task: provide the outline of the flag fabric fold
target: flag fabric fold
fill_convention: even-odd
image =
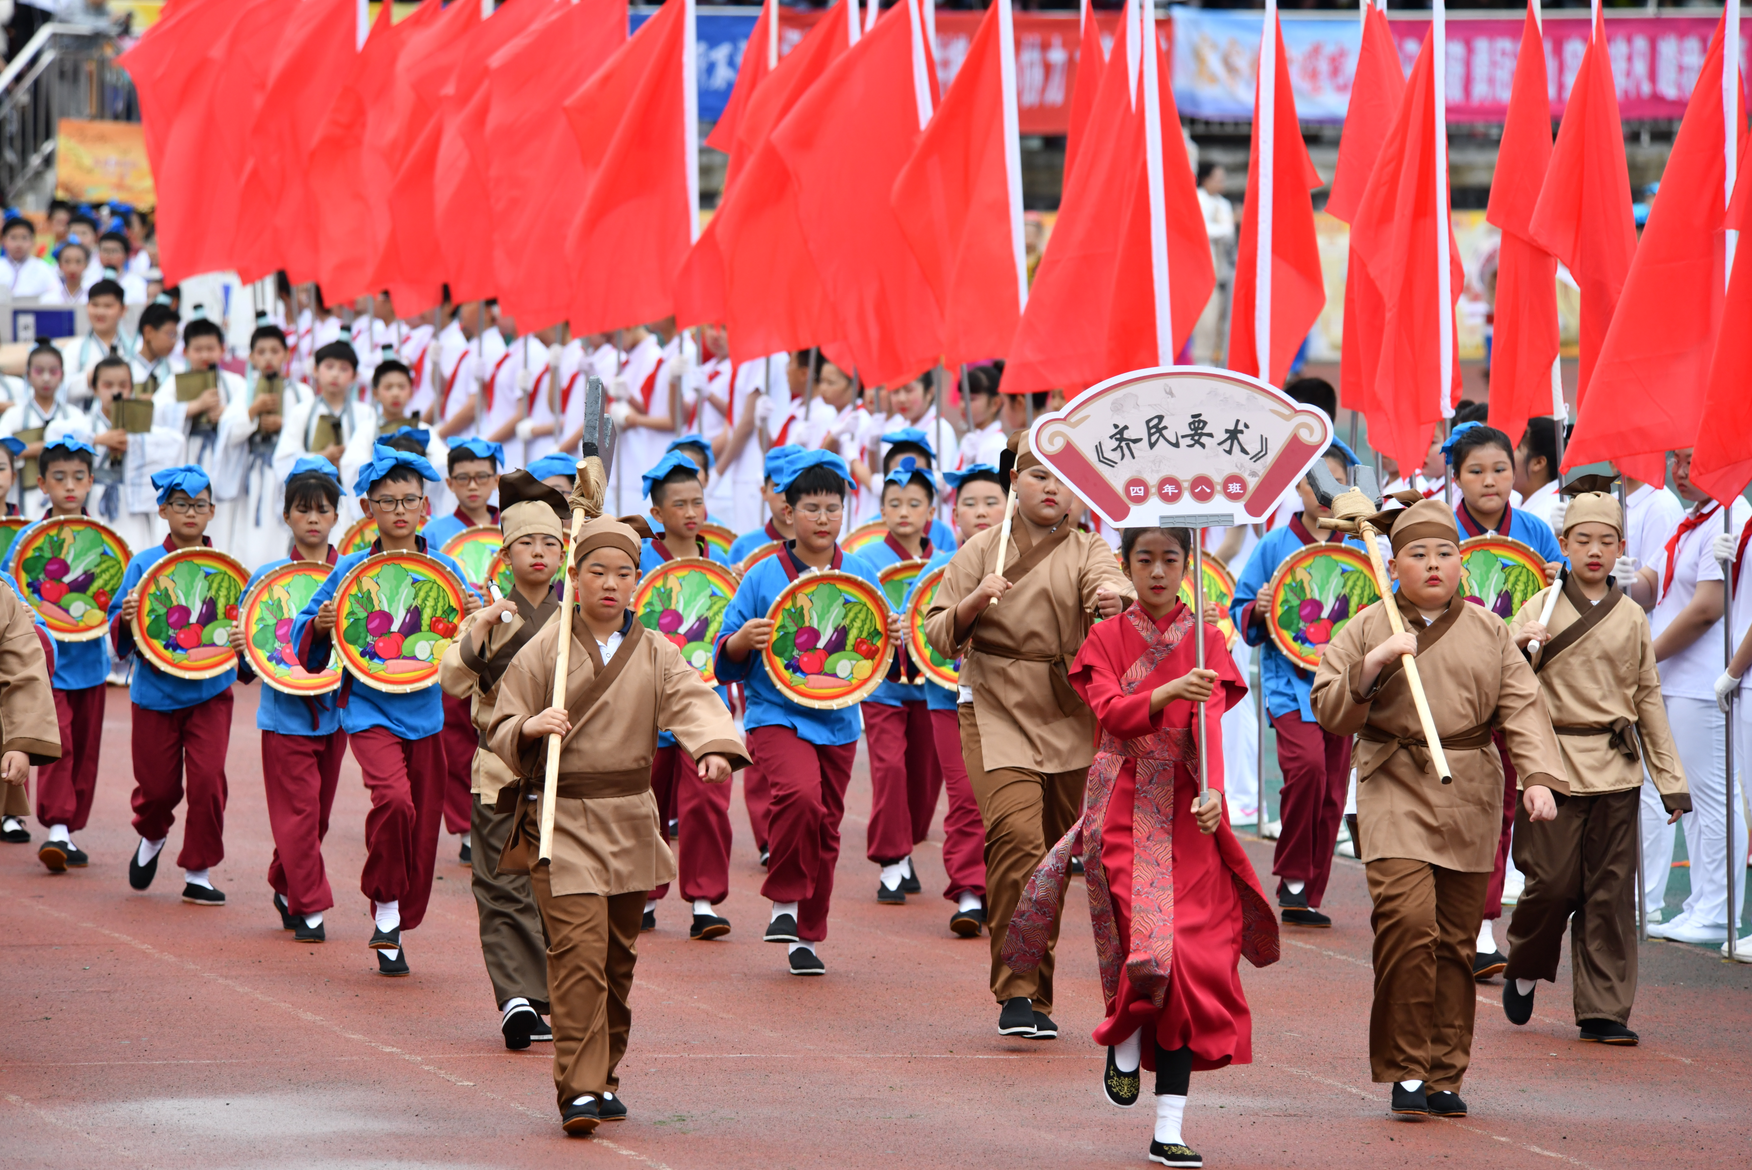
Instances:
[[[1077,69],[1071,95],[1064,161],[1064,175],[1068,176],[1083,142],[1107,61],[1102,45],[1101,33],[1092,8],[1092,0],[1082,0],[1080,11],[1080,42]]]
[[[1743,135],[1736,169],[1737,183],[1723,226],[1739,233],[1723,307],[1722,326],[1718,330],[1707,374],[1691,465],[1691,482],[1727,506],[1752,482],[1752,394],[1747,393],[1748,380],[1752,378],[1752,242],[1746,235],[1752,228],[1752,181],[1746,178],[1752,162],[1752,136]]]

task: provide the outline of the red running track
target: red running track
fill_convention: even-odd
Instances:
[[[918,853],[926,893],[903,908],[877,906],[861,816],[850,814],[822,980],[786,975],[783,948],[758,941],[767,910],[739,796],[727,940],[688,942],[686,908],[672,896],[659,910],[660,931],[642,937],[631,1050],[621,1072],[631,1118],[588,1141],[563,1138],[556,1121],[547,1044],[507,1053],[477,948],[474,904],[451,838],[441,842],[440,877],[426,924],[408,937],[411,979],[382,979],[365,944],[371,928],[357,885],[366,797],[349,758],[325,852],[338,898],[324,946],[296,945],[279,928],[264,875],[270,850],[250,689],[240,689],[229,767],[228,860],[212,875],[231,901],[221,910],[182,905],[178,871],[166,864],[148,894],[128,890],[128,702],[112,688],[105,726],[106,755],[92,828],[78,839],[94,860],[88,870],[52,877],[35,861],[35,846],[0,845],[0,1012],[0,1167],[442,1166],[765,1167],[1125,1166],[1142,1164],[1152,1124],[1151,1097],[1124,1113],[1099,1098],[1102,1054],[1087,1037],[1100,1016],[1099,982],[1079,883],[1063,933],[1058,1042],[1006,1042],[986,987],[986,944],[951,937],[937,845]],[[1256,1020],[1254,1065],[1194,1077],[1185,1135],[1211,1167],[1572,1166],[1598,1168],[1742,1165],[1752,1133],[1745,1091],[1752,1082],[1752,972],[1700,949],[1653,941],[1643,947],[1636,1050],[1578,1043],[1569,1013],[1567,980],[1541,990],[1534,1023],[1515,1030],[1499,1015],[1499,986],[1482,986],[1466,1121],[1391,1122],[1383,1088],[1369,1084],[1365,1040],[1370,981],[1366,895],[1360,865],[1340,860],[1328,899],[1332,931],[1287,933],[1282,963],[1243,973]],[[869,783],[861,759],[848,806],[868,811]],[[1256,867],[1269,868],[1269,843],[1248,842]]]

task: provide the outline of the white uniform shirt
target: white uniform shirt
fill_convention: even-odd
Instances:
[[[962,437],[960,445],[960,462],[959,467],[963,469],[981,463],[996,467],[1007,443],[1007,437],[1000,417],[983,428],[971,429]]]
[[[33,256],[28,257],[20,264],[14,264],[8,256],[0,253],[0,282],[8,285],[12,300],[44,299],[61,284],[57,269],[40,258]]]
[[[1675,493],[1663,486],[1643,484],[1625,498],[1626,554],[1635,559],[1640,567],[1656,566],[1664,554],[1664,544],[1685,516],[1685,505]]]
[[[1674,572],[1650,617],[1651,632],[1657,639],[1693,598],[1700,582],[1722,580],[1721,565],[1712,556],[1713,539],[1724,530],[1720,506],[1712,502],[1704,507],[1708,518],[1679,537],[1674,550]],[[1659,668],[1664,696],[1704,700],[1714,700],[1713,684],[1724,668],[1722,624],[1719,620],[1685,650],[1662,661]],[[1737,536],[1752,513],[1752,506],[1736,497],[1730,521],[1731,531]],[[1658,585],[1665,583],[1667,556],[1665,548],[1650,566],[1655,571]]]

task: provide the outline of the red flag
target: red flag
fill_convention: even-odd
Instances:
[[[901,230],[943,314],[942,350],[947,367],[1006,355],[1027,295],[1027,271],[1024,257],[1016,79],[1010,0],[996,0],[982,19],[955,80],[894,183],[890,200]]]
[[[1546,176],[1529,228],[1533,240],[1568,266],[1580,289],[1580,366],[1577,393],[1578,418],[1637,245],[1619,112],[1602,20],[1598,18],[1566,106]]]
[[[730,97],[704,143],[730,156],[725,172],[724,189],[728,189],[737,160],[737,134],[745,111],[759,87],[778,65],[780,24],[776,0],[766,0],[747,42]]]
[[[1662,177],[1662,182],[1599,353],[1564,460],[1565,468],[1610,458],[1629,476],[1649,482],[1663,482],[1666,451],[1691,446],[1697,438],[1715,339],[1722,326],[1726,266],[1724,222],[1727,150],[1739,151],[1744,135],[1743,118],[1735,116],[1735,139],[1728,145],[1723,111],[1721,29],[1718,22]]]
[[[1405,90],[1404,74],[1385,14],[1371,3],[1365,12],[1361,47],[1346,114],[1327,211],[1347,224],[1354,221],[1380,150],[1391,129]],[[1371,393],[1377,348],[1385,319],[1385,304],[1358,257],[1353,233],[1346,281],[1341,354],[1340,403],[1347,408],[1373,415]]]
[[[1718,331],[1706,379],[1701,423],[1697,430],[1691,466],[1692,483],[1726,505],[1730,505],[1752,479],[1752,396],[1746,393],[1747,380],[1752,374],[1752,237],[1752,181],[1746,178],[1752,159],[1752,136],[1743,135],[1736,172],[1739,177],[1725,221],[1726,228],[1740,232],[1725,300],[1722,327]],[[1700,77],[1698,93],[1704,88]]]
[[[570,317],[575,333],[595,333],[660,319],[674,312],[674,276],[698,232],[695,0],[669,0],[563,106],[586,171],[593,175],[567,249],[592,271],[615,274],[612,280],[578,280]]]
[[[488,60],[532,25],[552,15],[555,7],[544,0],[507,0],[467,36],[453,78],[443,87],[443,116],[434,181],[435,218],[452,298],[458,303],[490,297],[498,290],[494,264],[496,225],[489,193],[486,121],[489,107]]]
[[[1465,279],[1449,221],[1445,176],[1447,158],[1438,134],[1433,31],[1427,35],[1412,70],[1395,122],[1380,152],[1353,226],[1354,248],[1385,304],[1372,397],[1378,409],[1369,419],[1371,445],[1407,468],[1418,467],[1426,453],[1433,425],[1445,416],[1458,397],[1459,375],[1453,311]],[[1446,235],[1447,299],[1443,299],[1437,241]]]
[[[572,222],[580,195],[593,177],[579,156],[570,125],[555,113],[558,106],[588,80],[628,38],[626,0],[551,5],[549,18],[529,28],[490,58],[487,86],[491,94],[485,129],[489,199],[494,219],[494,268],[500,305],[527,332],[565,319],[578,281],[586,277],[556,257],[552,239]],[[603,272],[594,278],[613,284],[627,277],[623,272]]]
[[[1093,12],[1091,0],[1083,0],[1080,9],[1080,42],[1076,77],[1073,83],[1065,148],[1064,175],[1069,174],[1082,143],[1106,66],[1106,57],[1102,47],[1101,34]]]
[[[1325,302],[1310,191],[1322,184],[1300,132],[1280,23],[1274,19],[1268,36],[1262,36],[1262,63],[1267,55],[1265,49],[1274,45],[1270,105],[1264,107],[1266,84],[1256,86],[1252,142],[1233,290],[1227,366],[1280,385]],[[1260,265],[1260,226],[1268,216],[1260,212],[1262,157],[1269,173],[1269,246],[1265,264]],[[1256,310],[1261,282],[1266,288],[1269,358],[1263,371],[1255,347],[1261,323]]]
[[[1498,257],[1490,372],[1489,423],[1518,441],[1530,417],[1562,413],[1561,386],[1554,387],[1553,367],[1560,346],[1556,296],[1557,258],[1533,241],[1530,225],[1553,150],[1543,38],[1530,1],[1525,23],[1486,218],[1502,231]]]

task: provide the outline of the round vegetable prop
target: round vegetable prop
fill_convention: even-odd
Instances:
[[[342,681],[342,671],[334,661],[332,645],[329,660],[313,672],[298,661],[291,640],[293,622],[329,574],[329,565],[310,561],[294,561],[263,574],[240,602],[240,621],[246,638],[245,658],[265,685],[289,695],[319,695],[336,689]]]
[[[465,596],[465,587],[443,563],[418,552],[377,554],[358,563],[341,582],[334,595],[337,617],[333,640],[343,666],[363,682],[386,692],[403,693],[420,690],[437,683],[441,656],[459,632]]]
[[[483,587],[491,577],[491,567],[501,550],[503,539],[502,530],[496,526],[487,525],[467,528],[459,532],[444,543],[440,551],[454,560],[462,567],[470,584]]]
[[[922,559],[908,559],[894,563],[878,570],[878,579],[882,587],[885,599],[892,613],[904,614],[908,593],[928,561]],[[908,666],[913,660],[903,627],[901,643],[896,652],[902,656],[902,681],[909,683],[917,682],[916,669]]]
[[[876,520],[861,525],[848,532],[839,543],[844,552],[856,552],[872,545],[882,543],[888,534],[887,522]]]
[[[338,555],[345,556],[358,552],[367,551],[379,536],[377,522],[373,517],[367,516],[355,522],[348,528],[337,545]]]
[[[504,550],[500,549],[496,552],[487,566],[483,580],[479,583],[483,590],[489,583],[496,587],[500,597],[510,596],[515,584],[513,571]],[[552,585],[559,586],[569,559],[562,541],[563,547],[552,574]]]
[[[1349,620],[1380,598],[1367,553],[1351,546],[1322,542],[1297,549],[1282,563],[1257,602],[1268,606],[1268,624],[1274,643],[1297,665],[1312,671],[1318,666],[1322,652]]]
[[[6,563],[12,544],[17,536],[30,522],[21,517],[0,517],[0,564]]]
[[[631,606],[641,624],[675,645],[708,684],[716,685],[713,663],[716,642],[724,614],[740,580],[734,569],[704,558],[678,558],[664,563],[643,577],[633,594]]]
[[[854,575],[832,570],[803,574],[778,594],[767,616],[774,622],[773,637],[761,655],[770,678],[784,695],[801,706],[834,711],[858,703],[877,687],[885,676],[896,648],[888,632],[889,609],[880,588]]]
[[[777,554],[784,546],[783,542],[777,541],[771,541],[761,545],[746,555],[737,565],[739,572],[745,576],[756,565],[767,558]]]
[[[709,521],[700,524],[696,534],[706,541],[708,548],[727,560],[730,548],[738,536],[735,532],[721,524]]]
[[[1462,577],[1459,592],[1467,601],[1483,606],[1506,621],[1512,618],[1524,603],[1548,584],[1543,561],[1531,547],[1517,540],[1500,536],[1480,536],[1465,540],[1458,546],[1462,561]]]
[[[12,540],[6,563],[24,596],[41,617],[57,641],[78,642],[101,638],[108,633],[107,609],[120,589],[131,554],[125,542],[112,530],[95,520],[72,516],[46,519],[22,529]]]
[[[958,674],[959,660],[945,659],[931,646],[924,633],[924,621],[948,566],[944,565],[917,578],[904,614],[904,633],[908,650],[927,680],[952,691],[958,691]]]
[[[137,653],[148,663],[168,675],[198,681],[214,677],[236,668],[238,659],[229,642],[230,629],[239,618],[241,597],[249,575],[238,561],[214,549],[200,547],[175,550],[150,566],[137,586],[140,600],[131,626]]]
[[[1217,627],[1225,637],[1226,646],[1233,647],[1239,633],[1228,614],[1229,607],[1233,599],[1235,586],[1233,577],[1222,560],[1207,553],[1200,558],[1204,572],[1204,596],[1207,603],[1214,602],[1225,612]],[[1184,578],[1178,596],[1180,601],[1190,606],[1194,602],[1192,584],[1189,578]]]

